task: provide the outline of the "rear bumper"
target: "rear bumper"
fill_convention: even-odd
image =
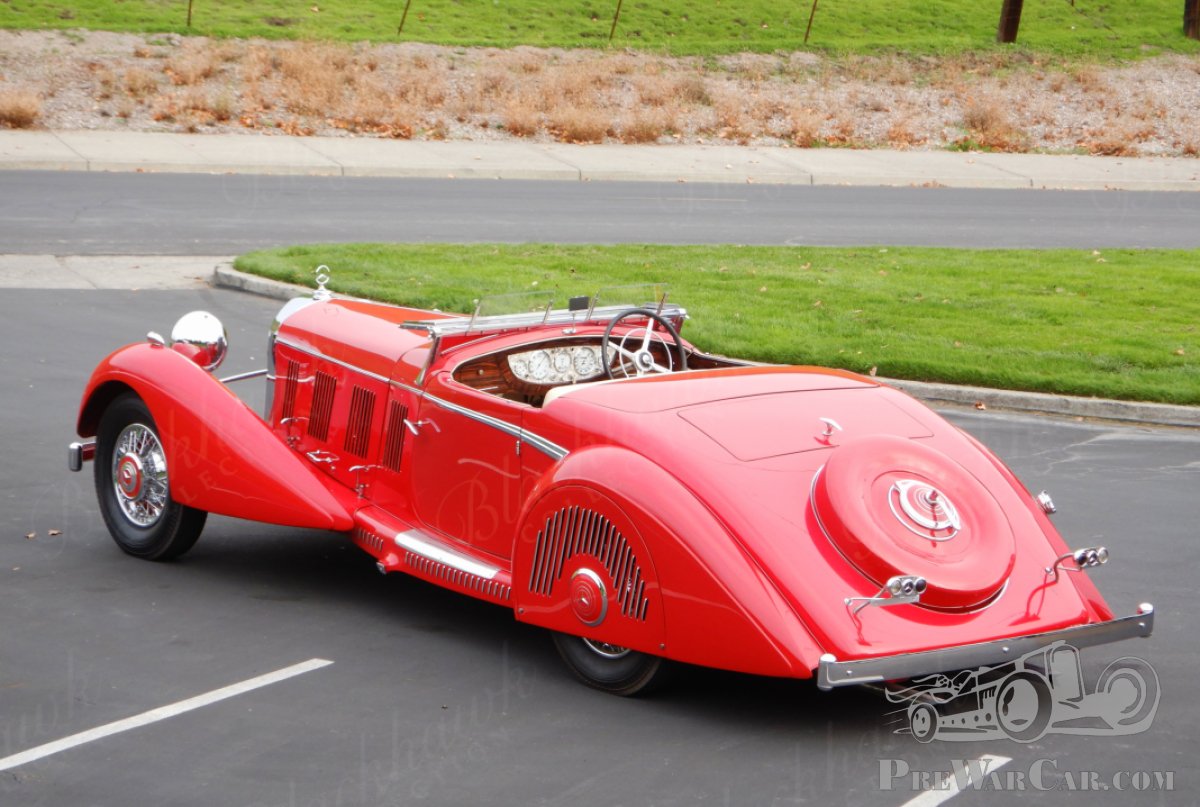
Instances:
[[[823,690],[844,686],[912,678],[932,673],[989,666],[1015,660],[1032,651],[1057,641],[1064,641],[1077,648],[1114,642],[1129,638],[1150,636],[1153,630],[1154,608],[1150,603],[1139,604],[1137,614],[1108,621],[1048,632],[922,652],[840,662],[831,654],[822,655],[817,670],[817,686]]]
[[[73,442],[68,445],[68,466],[71,471],[76,472],[81,471],[84,462],[90,461],[94,458],[95,452],[95,440],[90,440],[82,442]]]

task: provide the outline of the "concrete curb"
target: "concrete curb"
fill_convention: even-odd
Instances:
[[[1106,420],[1160,426],[1200,428],[1200,407],[1194,407],[1004,390],[976,387],[880,378],[881,382],[897,388],[925,402],[972,406],[981,408]],[[241,272],[224,262],[215,268],[211,282],[218,287],[238,290],[280,300],[286,300],[311,294],[310,288],[272,280]]]
[[[945,151],[803,149],[778,146],[565,144],[524,142],[404,141],[370,138],[309,137],[255,134],[189,134],[157,132],[0,130],[0,170],[50,170],[416,178],[485,178],[530,180],[691,182],[825,186],[922,187],[1200,192],[1200,160],[1186,157],[1109,157],[1074,155],[964,153]]]

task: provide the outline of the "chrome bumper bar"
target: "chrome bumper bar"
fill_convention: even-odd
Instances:
[[[82,442],[73,442],[68,445],[68,467],[73,472],[77,472],[82,471],[83,463],[93,460],[95,453],[95,439]]]
[[[822,655],[817,670],[817,686],[823,690],[844,686],[908,679],[932,673],[991,666],[1020,658],[1025,654],[1057,641],[1064,641],[1078,648],[1108,643],[1135,637],[1149,637],[1153,631],[1154,609],[1150,603],[1139,604],[1137,614],[1108,621],[1049,632],[928,651],[840,662],[831,654]]]

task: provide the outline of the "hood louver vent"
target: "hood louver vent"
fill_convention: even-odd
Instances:
[[[324,441],[328,439],[329,428],[337,386],[335,376],[319,371],[315,375],[314,390],[307,431],[310,436],[316,439]]]
[[[295,414],[295,405],[300,373],[300,363],[288,358],[286,364],[285,380],[281,419],[292,418]]]
[[[405,428],[404,423],[409,409],[398,400],[392,400],[389,405],[386,435],[381,462],[382,466],[399,473],[403,450],[404,434]]]
[[[551,595],[556,581],[561,577],[564,566],[571,558],[581,554],[593,557],[607,570],[621,614],[644,622],[649,600],[645,595],[645,581],[638,559],[626,539],[606,517],[594,511],[578,507],[567,507],[550,516],[537,536],[530,586],[530,591],[547,596]]]
[[[361,387],[355,386],[352,392],[349,417],[344,442],[344,447],[346,451],[361,458],[365,458],[370,444],[371,428],[376,397],[375,393]]]

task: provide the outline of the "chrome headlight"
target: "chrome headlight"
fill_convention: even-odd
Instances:
[[[206,311],[193,311],[178,319],[171,332],[170,341],[172,349],[188,357],[205,370],[211,372],[224,361],[228,348],[227,332],[218,318]]]

